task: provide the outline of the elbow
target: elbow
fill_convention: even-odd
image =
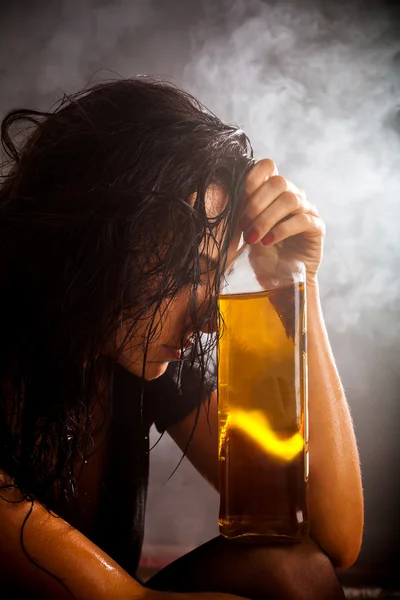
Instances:
[[[350,547],[350,545],[345,547],[343,546],[339,548],[331,545],[328,547],[324,546],[319,543],[320,548],[330,561],[335,569],[346,570],[353,566],[357,559],[359,555],[360,551],[360,547]]]
[[[357,560],[361,551],[362,541],[362,530],[358,533],[353,532],[352,535],[341,539],[336,539],[327,552],[326,552],[335,568],[343,570],[349,569]]]
[[[349,569],[356,561],[359,555],[360,549],[356,550],[357,551],[347,550],[346,552],[342,552],[336,560],[332,560],[334,567],[343,570]]]
[[[345,570],[351,567],[357,561],[362,547],[364,524],[364,512],[362,502],[361,505],[360,510],[354,515],[351,523],[349,523],[346,529],[342,530],[341,540],[340,541],[341,551],[338,557],[339,558],[337,566],[339,568]]]
[[[324,511],[319,513],[319,520],[317,517],[311,518],[311,535],[331,561],[334,567],[343,570],[349,569],[358,559],[362,546],[364,526],[364,507],[362,493],[357,498],[352,497],[352,502],[344,502],[328,512]]]
[[[330,560],[335,568],[343,570],[349,569],[357,561],[362,547],[363,527],[362,518],[357,525],[353,522],[352,526],[343,528],[338,528],[334,530],[330,527],[328,531],[318,532],[314,531],[314,535],[310,534]]]

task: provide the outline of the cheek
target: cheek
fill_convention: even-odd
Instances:
[[[196,314],[199,329],[204,333],[215,333],[217,330],[217,325],[218,321],[217,317],[218,311],[218,303],[215,290],[204,285],[199,292],[196,299]]]
[[[165,321],[162,326],[162,331],[169,329],[175,330],[177,327],[181,327],[187,320],[189,314],[190,298],[190,291],[185,288],[171,301],[167,308]]]

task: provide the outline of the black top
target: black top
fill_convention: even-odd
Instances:
[[[203,397],[216,386],[213,376],[207,379],[206,389],[200,390],[198,370],[183,369],[178,382],[177,363],[171,363],[163,376],[150,382],[145,382],[118,365],[116,369],[113,384],[113,415],[110,430],[108,461],[100,505],[100,512],[96,527],[91,539],[128,572],[131,576],[135,576],[141,555],[149,472],[149,430],[154,423],[160,433],[181,420],[196,408]]]

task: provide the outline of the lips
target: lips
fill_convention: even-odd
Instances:
[[[164,348],[172,355],[177,359],[180,359],[182,355],[182,347],[180,346],[176,346],[164,345]],[[183,351],[185,351],[192,347],[194,344],[192,337],[189,337],[184,344],[183,349]]]
[[[193,347],[194,343],[193,337],[191,335],[186,341],[184,346],[184,350],[186,350],[192,347]]]

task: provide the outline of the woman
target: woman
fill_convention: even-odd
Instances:
[[[280,176],[269,158],[253,164],[250,144],[243,132],[218,120],[192,97],[173,86],[143,77],[95,86],[61,102],[52,113],[19,110],[9,113],[2,125],[2,142],[10,160],[0,192],[0,382],[0,468],[2,487],[0,505],[0,580],[5,598],[24,592],[42,598],[159,598],[157,589],[178,592],[213,592],[216,599],[226,593],[255,598],[343,598],[332,566],[347,567],[355,561],[361,545],[363,506],[358,455],[351,419],[330,349],[319,304],[317,273],[321,261],[324,224],[301,190]],[[217,464],[216,395],[207,378],[211,341],[204,345],[202,333],[215,330],[218,294],[224,273],[233,259],[242,230],[248,244],[272,244],[286,239],[288,251],[306,263],[309,313],[310,491],[311,537],[302,544],[285,548],[235,545],[216,538],[173,564],[144,586],[135,577],[141,549],[148,474],[149,430],[152,423],[172,436],[201,474],[218,489]],[[18,146],[11,140],[10,130],[26,121],[33,127],[16,131],[23,137]]]

